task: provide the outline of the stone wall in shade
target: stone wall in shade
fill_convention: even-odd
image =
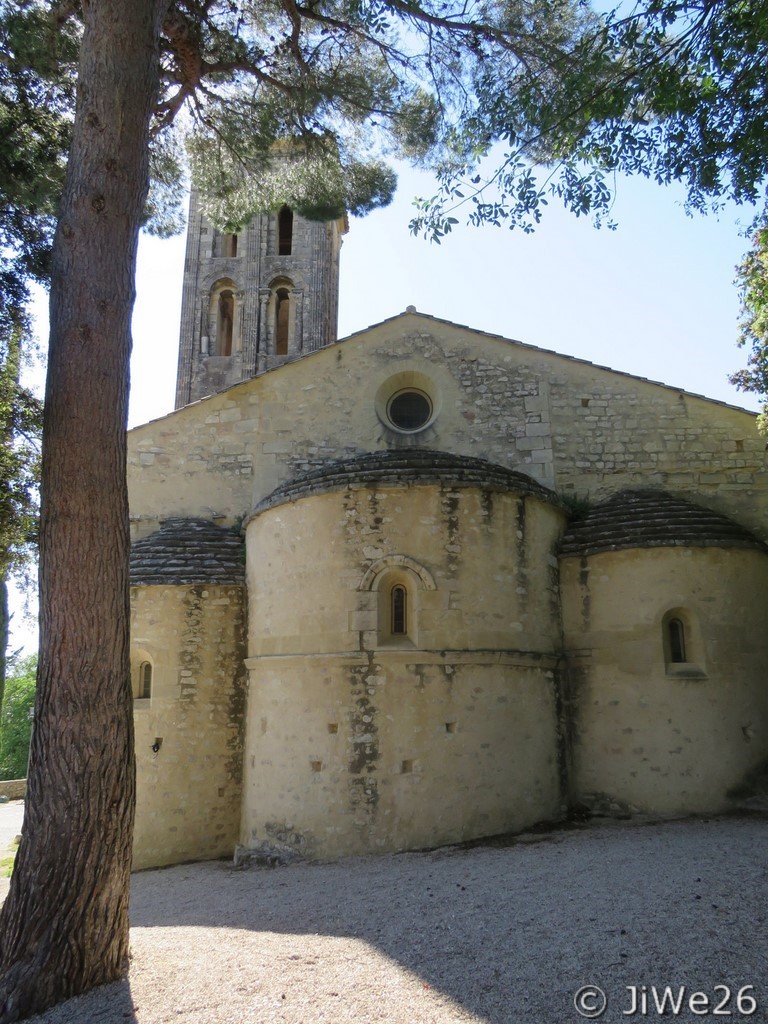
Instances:
[[[768,689],[764,670],[768,653],[768,555],[758,549],[703,547],[657,547],[619,550],[561,559],[564,630],[569,662],[573,765],[572,791],[577,800],[602,810],[614,804],[643,812],[674,814],[721,810],[729,806],[729,793],[740,786],[768,754]],[[685,633],[685,661],[673,662],[665,632],[670,615],[683,622]]]
[[[242,768],[245,614],[243,586],[193,585],[189,586],[139,585],[131,588],[131,661],[134,674],[146,661],[152,665],[151,697],[135,700],[137,784],[137,811],[134,853],[134,869],[231,855],[239,830]]]

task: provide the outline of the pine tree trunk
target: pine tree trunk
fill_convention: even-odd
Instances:
[[[160,23],[169,0],[83,0],[84,23],[75,129],[55,246],[51,299],[51,333],[44,421],[40,542],[41,640],[37,698],[23,835],[9,895],[0,918],[0,1022],[15,1021],[68,997],[125,976],[128,959],[128,902],[134,807],[134,764],[129,662],[127,562],[129,546],[125,459],[130,333],[138,227],[146,191],[148,117],[158,87]]]

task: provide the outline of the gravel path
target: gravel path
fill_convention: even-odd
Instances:
[[[589,983],[603,987],[609,999],[605,1022],[658,1017],[651,986],[706,992],[711,1001],[708,1013],[666,1013],[680,1020],[768,1021],[768,820],[745,817],[640,825],[631,823],[595,825],[480,846],[269,869],[237,870],[221,862],[192,865],[134,875],[132,902],[132,964],[129,982],[109,986],[32,1019],[49,1024],[163,1024],[176,1021],[185,1024],[468,1024],[558,1024],[582,1020],[574,1008],[574,992]],[[631,986],[647,986],[648,1012],[632,1014]],[[750,985],[741,1002],[736,1003],[738,989]],[[594,1006],[599,996],[587,994],[586,1003]]]
[[[14,838],[21,833],[24,811],[24,800],[14,800],[7,803],[0,804],[0,857],[15,851]]]

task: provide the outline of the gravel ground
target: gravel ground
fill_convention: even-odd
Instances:
[[[14,800],[7,803],[0,804],[0,857],[15,850],[14,838],[21,833],[24,811],[24,800]],[[4,889],[0,894],[4,895]]]
[[[239,870],[218,861],[134,875],[132,901],[132,961],[129,982],[108,986],[32,1019],[47,1024],[166,1024],[341,1024],[432,1024],[577,1022],[573,994],[588,983],[602,987],[609,1002],[602,1021],[661,1017],[652,998],[669,985],[694,997],[694,1008],[665,1014],[680,1020],[768,1021],[768,888],[767,879],[768,821],[761,816],[646,824],[604,824],[526,836],[470,847],[268,869]],[[647,1012],[634,1012],[630,986],[646,986]],[[599,1006],[599,995],[586,993],[586,1006]]]

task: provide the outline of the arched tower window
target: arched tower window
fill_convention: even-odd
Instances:
[[[405,586],[401,584],[396,584],[391,588],[390,631],[393,636],[405,636],[408,634],[407,607],[407,591]]]
[[[290,295],[287,287],[279,287],[276,292],[275,319],[275,355],[288,355],[290,303]]]
[[[293,230],[293,211],[285,204],[278,213],[278,255],[292,255]]]
[[[216,355],[231,356],[232,350],[235,304],[234,293],[228,289],[220,292],[218,300]]]
[[[239,315],[241,298],[238,293],[236,283],[230,278],[226,277],[218,280],[211,286],[207,316],[204,322],[201,340],[201,352],[213,356],[231,357],[239,348]]]

